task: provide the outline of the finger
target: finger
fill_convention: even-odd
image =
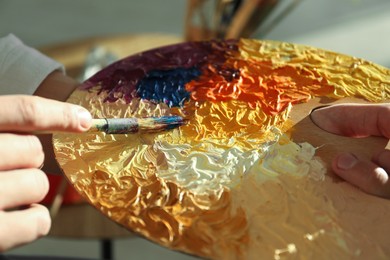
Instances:
[[[42,205],[35,204],[28,208],[27,209],[9,212],[0,212],[0,253],[10,249],[33,241],[40,237],[47,235],[50,229],[51,221],[48,210]]]
[[[62,174],[62,171],[56,159],[56,157],[54,151],[52,140],[53,136],[52,135],[48,135],[44,134],[46,135],[39,135],[38,138],[39,138],[44,150],[44,162],[41,169],[46,173],[55,174]]]
[[[390,184],[387,172],[382,168],[376,164],[370,161],[363,161],[358,159],[355,155],[348,153],[339,155],[334,159],[332,167],[335,173],[339,176],[345,180],[358,187],[364,191],[370,194],[383,197],[390,198]]]
[[[44,154],[42,146],[39,140],[36,136],[30,135],[1,134],[0,135],[0,143],[2,147],[0,150],[0,170],[6,170],[26,168],[37,168],[41,166],[44,160]]]
[[[20,206],[28,205],[39,202],[45,197],[48,192],[49,188],[49,183],[47,177],[41,170],[37,169],[20,169],[22,170],[17,170],[2,172],[0,172],[0,210],[3,210]]]
[[[313,122],[318,126],[326,131],[336,134],[353,137],[364,137],[373,135],[376,136],[382,136],[390,138],[390,104],[341,104],[325,107],[323,107],[313,110],[310,116]]]
[[[390,150],[385,150],[381,151],[374,156],[373,157],[373,161],[377,164],[383,168],[389,173],[390,173]]]
[[[75,105],[52,100],[34,96],[12,95],[0,97],[0,101],[2,105],[0,109],[0,131],[54,131],[62,131],[81,132],[89,129],[92,123],[91,116],[89,112],[85,108]]]

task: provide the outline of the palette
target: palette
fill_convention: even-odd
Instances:
[[[364,60],[311,47],[281,42],[242,39],[222,41],[187,42],[151,50],[120,60],[94,75],[73,92],[68,101],[86,107],[96,117],[137,117],[179,115],[188,120],[188,124],[164,133],[120,135],[94,134],[55,134],[53,140],[57,161],[72,185],[90,203],[110,219],[148,239],[169,248],[202,257],[216,259],[346,258],[383,257],[390,254],[388,243],[390,208],[390,201],[368,195],[335,177],[328,166],[335,152],[351,150],[368,158],[375,150],[386,147],[388,140],[378,137],[351,139],[326,133],[312,124],[308,116],[312,109],[321,105],[344,102],[388,102],[390,98],[390,70]]]

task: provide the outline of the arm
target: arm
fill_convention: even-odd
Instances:
[[[371,136],[382,136],[390,140],[390,104],[363,105],[359,104],[345,104],[343,105],[336,105],[317,109],[312,112],[311,117],[315,124],[326,131],[336,134],[357,138]],[[371,161],[360,160],[358,154],[346,153],[335,156],[332,165],[333,170],[337,175],[366,192],[380,197],[390,198],[390,183],[389,179],[390,167],[390,150],[382,150],[373,156]]]

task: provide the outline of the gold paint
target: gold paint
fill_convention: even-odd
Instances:
[[[274,259],[277,260],[281,259],[282,255],[287,253],[288,254],[295,254],[297,251],[295,244],[289,244],[288,243],[287,248],[283,249],[276,249],[275,252]]]
[[[281,129],[286,130],[290,127],[290,123],[286,123],[289,111],[289,108],[277,115],[270,115],[265,113],[261,108],[260,104],[256,104],[255,109],[248,109],[248,104],[237,100],[218,102],[219,103],[209,102],[199,102],[189,101],[185,106],[182,113],[180,115],[188,119],[189,123],[180,128],[181,134],[175,142],[190,144],[194,141],[196,143],[206,139],[221,145],[222,147],[229,146],[231,147],[237,145],[240,147],[251,148],[258,147],[259,141],[264,142],[274,138],[269,136],[269,130],[271,126],[275,126]]]
[[[330,85],[334,86],[335,90],[333,94],[327,96],[338,98],[350,96],[363,97],[369,101],[376,102],[384,101],[390,97],[390,73],[388,69],[361,59],[312,47],[282,42],[270,41],[261,41],[242,39],[239,44],[242,57],[246,59],[254,59],[260,61],[272,61],[273,67],[278,68],[282,67],[287,64],[293,67],[302,73],[314,75],[318,73],[320,79],[326,80]]]
[[[325,230],[323,229],[321,229],[312,234],[305,234],[305,236],[304,237],[310,241],[312,241],[325,233]]]
[[[190,101],[181,109],[134,99],[128,105],[121,97],[115,103],[103,103],[105,93],[98,95],[98,87],[89,91],[76,90],[67,101],[85,106],[96,117],[134,117],[173,115],[181,115],[190,120],[188,124],[172,131],[147,135],[138,134],[126,135],[86,134],[56,134],[53,139],[57,160],[74,187],[92,204],[111,219],[153,241],[170,248],[212,259],[342,259],[375,257],[383,259],[390,254],[387,237],[389,229],[382,223],[366,223],[367,212],[377,212],[390,218],[390,205],[384,203],[377,209],[374,197],[359,196],[361,207],[353,208],[349,202],[355,201],[356,192],[347,194],[328,177],[324,175],[324,166],[315,154],[316,148],[307,143],[295,144],[289,137],[289,130],[294,122],[288,120],[294,102],[289,102],[277,113],[271,113],[259,102],[249,103],[234,99],[217,102],[201,100]],[[290,71],[281,82],[294,82],[293,69],[303,82],[316,82],[316,86],[298,93],[300,103],[315,96],[338,98],[349,96],[359,96],[375,102],[388,100],[390,96],[390,71],[366,61],[309,47],[269,41],[240,40],[240,57],[233,57],[228,62],[254,78],[259,71],[254,63],[263,61],[270,74],[273,70]],[[367,224],[372,226],[363,229]]]

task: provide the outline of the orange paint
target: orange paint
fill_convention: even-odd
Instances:
[[[265,113],[271,115],[276,115],[283,111],[291,104],[306,102],[311,98],[315,96],[324,96],[334,92],[334,87],[329,85],[327,81],[319,76],[316,72],[303,67],[299,68],[290,65],[286,65],[281,67],[274,67],[272,63],[268,61],[256,62],[249,60],[240,60],[234,59],[226,64],[226,69],[235,69],[240,71],[240,75],[229,81],[224,77],[216,73],[211,64],[202,74],[198,79],[187,83],[186,88],[191,94],[191,98],[197,101],[221,101],[238,100],[246,102],[252,110],[258,102]]]

